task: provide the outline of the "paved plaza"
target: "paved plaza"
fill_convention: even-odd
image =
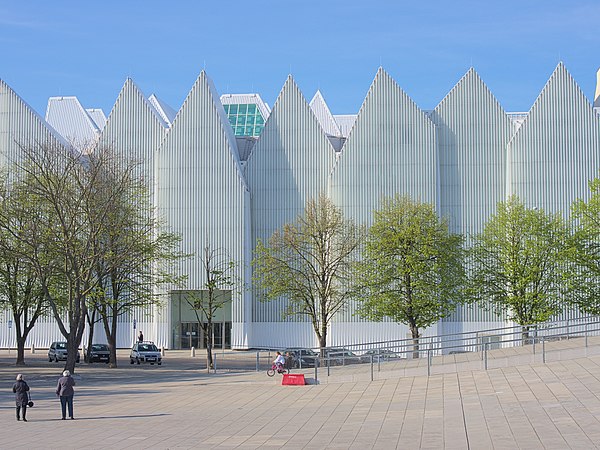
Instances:
[[[94,448],[101,449],[134,448],[293,448],[469,449],[587,449],[600,448],[600,356],[591,351],[586,356],[573,353],[573,359],[539,361],[539,355],[514,365],[459,371],[412,375],[405,369],[388,366],[371,379],[371,366],[367,364],[337,368],[327,378],[325,370],[319,371],[319,383],[305,386],[282,386],[280,375],[269,379],[263,371],[225,371],[209,374],[200,368],[202,357],[190,358],[186,352],[167,352],[162,366],[129,366],[126,352],[121,352],[119,368],[109,370],[104,364],[78,365],[76,373],[75,420],[60,421],[60,404],[53,391],[63,365],[48,362],[43,351],[26,355],[28,367],[14,367],[14,349],[11,356],[4,349],[0,354],[0,370],[3,386],[0,400],[3,433],[0,448]],[[16,422],[11,387],[17,372],[23,373],[31,388],[35,406],[28,410],[28,423]],[[307,369],[306,377],[311,379],[313,371]]]

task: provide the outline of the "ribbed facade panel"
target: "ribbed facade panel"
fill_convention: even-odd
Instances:
[[[238,273],[239,280],[246,280],[245,263],[248,259],[246,230],[249,193],[240,168],[233,134],[213,85],[203,71],[187,97],[157,155],[157,205],[169,228],[183,237],[181,251],[195,255],[179,264],[179,273],[187,277],[185,289],[203,289],[206,281],[201,259],[204,247],[208,244],[213,250],[225,251],[229,259],[239,264]],[[246,291],[237,292],[233,293],[232,316],[233,320],[232,341],[237,345],[247,345],[248,331],[246,327],[250,319],[246,310]],[[166,321],[170,320],[167,301],[160,315]]]
[[[335,161],[335,152],[324,133],[317,119],[293,79],[289,76],[274,106],[258,141],[253,148],[245,167],[246,174],[251,194],[252,228],[252,241],[254,245],[260,239],[266,242],[273,232],[284,224],[293,221],[303,211],[307,200],[317,198],[320,193],[326,193],[328,175]],[[282,320],[283,302],[261,303],[256,296],[253,305],[253,320],[257,322],[274,322]]]
[[[373,218],[373,211],[379,208],[382,198],[400,194],[410,195],[413,199],[438,205],[438,155],[435,125],[400,88],[386,72],[380,69],[374,80],[330,178],[330,191],[333,201],[342,208],[346,216],[359,224],[371,225]],[[354,313],[355,308],[351,307],[337,318],[338,322],[355,322],[360,320]]]
[[[51,97],[48,103],[45,120],[49,124],[57,131],[74,147],[84,152],[89,151],[97,141],[100,131],[94,121],[86,110],[82,106],[76,97]]]
[[[127,160],[132,160],[138,165],[136,173],[144,179],[150,195],[149,202],[145,207],[148,214],[152,214],[154,209],[155,157],[159,147],[167,132],[164,121],[160,117],[143,94],[131,79],[127,79],[117,99],[99,139],[99,144],[110,148]],[[142,323],[155,323],[165,319],[161,316],[156,314],[153,307],[138,307],[124,315],[127,322],[131,322],[135,319],[141,330]],[[168,346],[168,341],[154,326],[143,329],[147,339],[152,339],[160,346]],[[131,343],[129,325],[126,331],[119,330],[119,338],[123,341],[117,341],[118,347],[128,347]],[[104,330],[100,329],[96,331],[100,339],[104,334]]]
[[[512,123],[503,109],[476,72],[471,68],[441,102],[430,115],[431,119],[438,126],[438,137],[440,168],[440,213],[449,220],[451,232],[465,234],[468,243],[470,236],[481,232],[488,218],[496,212],[497,204],[505,199],[506,177],[506,146],[512,134]],[[498,319],[492,312],[473,305],[469,305],[458,309],[447,321],[455,322],[478,321],[493,321]]]
[[[561,62],[553,73],[532,107],[527,117],[509,144],[507,150],[508,171],[507,188],[509,194],[516,194],[529,208],[538,208],[550,213],[560,213],[567,219],[570,215],[570,205],[577,199],[588,200],[590,195],[588,182],[599,175],[600,165],[600,117],[594,112],[593,107]],[[580,316],[579,312],[573,308],[564,312],[555,319],[565,320]]]

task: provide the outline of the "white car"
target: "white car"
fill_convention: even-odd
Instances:
[[[161,366],[162,362],[162,355],[160,351],[153,342],[149,341],[135,343],[132,349],[130,355],[130,364],[134,364],[149,363],[152,365],[156,363]]]

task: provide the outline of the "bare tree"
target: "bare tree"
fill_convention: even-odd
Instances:
[[[65,367],[74,372],[77,353],[86,325],[87,299],[98,288],[97,265],[99,248],[97,243],[102,235],[111,224],[110,219],[111,206],[116,202],[118,193],[126,189],[125,180],[108,180],[105,174],[105,168],[114,162],[107,151],[85,156],[71,148],[47,143],[39,143],[31,146],[21,146],[22,158],[16,168],[22,188],[37,202],[45,213],[37,218],[38,222],[29,227],[28,232],[21,236],[22,242],[28,248],[30,261],[37,271],[45,297],[49,303],[61,333],[66,338],[68,355]],[[109,190],[106,183],[116,183]]]
[[[94,209],[103,210],[104,214],[97,216],[99,231],[94,242],[96,286],[91,298],[103,324],[110,351],[110,367],[117,367],[116,353],[118,317],[137,308],[146,308],[159,303],[158,287],[165,284],[178,284],[183,278],[173,276],[172,263],[185,256],[177,250],[180,240],[179,236],[164,230],[151,205],[145,180],[137,174],[138,162],[117,156],[110,147],[97,147],[87,165],[92,172],[97,172],[96,183],[96,193],[91,202],[99,202]],[[106,199],[111,199],[111,203],[106,203]]]
[[[230,259],[224,249],[213,249],[207,244],[203,250],[202,263],[205,279],[203,285],[204,289],[200,291],[186,291],[186,301],[193,310],[206,338],[207,362],[207,371],[214,367],[212,354],[213,346],[213,324],[215,316],[231,300],[230,291],[239,289],[242,283],[236,275],[237,264]]]
[[[26,255],[27,250],[21,242],[19,235],[35,221],[35,217],[41,213],[36,204],[16,185],[10,184],[5,176],[1,182],[0,199],[0,302],[2,306],[11,310],[16,332],[17,354],[16,365],[25,365],[24,350],[26,341],[38,318],[47,313],[49,306],[43,293],[39,277],[37,272]]]
[[[299,315],[309,317],[321,348],[326,347],[328,330],[334,315],[345,307],[350,297],[350,281],[352,277],[352,262],[360,243],[364,236],[364,228],[355,225],[352,221],[344,219],[342,211],[334,205],[326,195],[321,194],[317,200],[310,200],[306,203],[304,214],[298,216],[294,222],[286,224],[274,233],[266,244],[259,241],[256,248],[254,262],[254,280],[263,291],[265,301],[283,297],[289,302],[285,312],[286,316]]]

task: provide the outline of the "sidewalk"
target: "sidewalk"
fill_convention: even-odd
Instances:
[[[264,372],[206,374],[182,355],[170,359],[168,352],[163,366],[141,366],[125,364],[116,369],[107,369],[103,364],[81,365],[76,371],[75,421],[60,421],[60,404],[54,394],[55,383],[62,368],[44,360],[42,355],[31,355],[31,366],[17,370],[3,353],[0,358],[2,424],[4,428],[0,448],[245,448],[392,448],[471,449],[556,448],[600,449],[600,356],[474,371],[427,376],[389,377],[371,382],[366,380],[370,365],[352,367],[358,377],[360,370],[365,372],[358,381],[337,382],[331,381],[309,386],[281,386],[281,377],[268,378]],[[10,389],[19,370],[30,384],[35,407],[27,411],[29,423],[17,422],[14,417],[14,398]]]

